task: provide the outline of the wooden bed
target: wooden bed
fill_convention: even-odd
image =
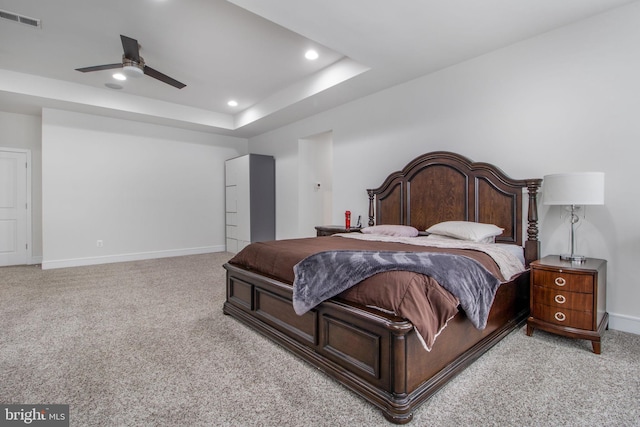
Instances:
[[[472,362],[526,320],[529,308],[529,271],[498,287],[485,330],[477,330],[462,312],[455,316],[438,337],[430,353],[424,349],[411,322],[375,309],[333,298],[322,303],[302,316],[297,316],[292,307],[292,285],[230,264],[224,264],[227,271],[227,297],[223,312],[234,317],[288,349],[382,410],[384,417],[395,423],[402,424],[411,421],[414,410]],[[448,220],[462,220],[495,224],[506,230],[495,241],[524,246],[526,264],[538,258],[539,251],[536,198],[541,179],[513,180],[496,167],[485,163],[475,163],[460,155],[448,152],[431,152],[416,158],[400,171],[392,173],[379,188],[367,190],[370,203],[369,224],[392,224],[409,225],[424,230],[436,223]],[[524,205],[528,205],[526,226],[523,216]]]

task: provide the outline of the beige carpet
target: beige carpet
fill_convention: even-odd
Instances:
[[[225,293],[223,264],[231,255],[226,253],[43,271],[34,266],[0,268],[0,403],[70,404],[71,426],[358,426],[389,425],[379,411],[332,380],[221,312]],[[412,426],[640,426],[640,336],[608,330],[603,339],[601,356],[593,354],[588,341],[571,340],[536,331],[533,337],[527,337],[522,330],[515,331],[417,410]]]

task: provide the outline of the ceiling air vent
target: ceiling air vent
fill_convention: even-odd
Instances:
[[[29,17],[4,10],[0,10],[0,18],[6,19],[14,22],[24,24],[33,27],[37,28],[41,28],[41,20]]]

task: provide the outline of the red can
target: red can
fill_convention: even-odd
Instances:
[[[345,213],[345,227],[346,231],[350,231],[350,230],[351,212],[347,210]]]

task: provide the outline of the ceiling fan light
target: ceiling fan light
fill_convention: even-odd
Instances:
[[[144,74],[142,69],[141,68],[134,65],[124,65],[123,68],[123,73],[128,77],[136,78],[141,76]]]

